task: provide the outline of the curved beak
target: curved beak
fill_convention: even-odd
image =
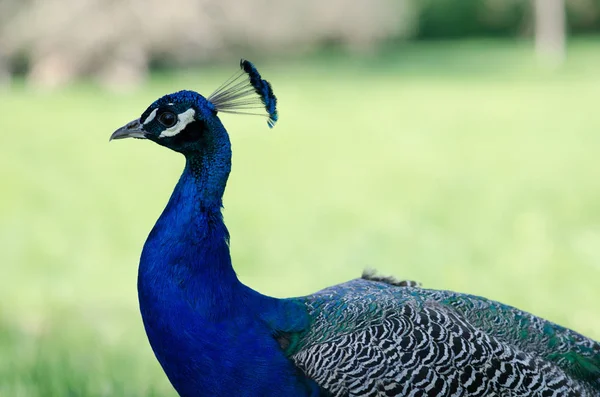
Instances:
[[[139,118],[128,123],[124,126],[116,130],[110,137],[109,141],[117,139],[129,138],[131,137],[135,138],[146,139],[145,132],[143,129],[143,125],[141,124]]]

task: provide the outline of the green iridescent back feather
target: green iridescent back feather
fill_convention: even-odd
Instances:
[[[474,325],[479,328],[504,340],[508,341],[526,350],[535,352],[546,359],[556,363],[573,376],[591,383],[600,389],[600,345],[576,332],[513,307],[506,305],[477,296],[447,293],[453,295],[444,299],[443,303],[453,307]]]
[[[306,331],[286,335],[285,352],[296,364],[335,396],[356,395],[409,395],[413,390],[427,391],[436,390],[439,396],[600,396],[600,345],[578,333],[509,306],[477,296],[395,285],[381,281],[359,279],[329,288],[301,299],[307,307],[312,323]],[[453,376],[443,371],[458,362],[459,375]],[[379,390],[379,394],[372,394],[372,390]]]

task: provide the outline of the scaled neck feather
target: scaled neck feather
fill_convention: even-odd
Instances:
[[[184,182],[188,183],[192,183],[197,187],[195,200],[202,211],[216,212],[220,212],[222,205],[222,199],[231,168],[231,145],[226,133],[223,129],[223,134],[216,139],[211,139],[207,147],[205,146],[184,153],[186,160],[186,165],[182,179],[188,174],[193,178]]]
[[[171,299],[170,294],[184,295],[182,297],[203,313],[210,317],[226,315],[234,296],[244,289],[233,270],[229,250],[229,235],[221,213],[222,197],[231,167],[231,150],[228,140],[223,140],[203,150],[196,150],[185,153],[186,165],[167,205],[147,239],[141,258],[138,284],[141,300],[146,299],[155,300]]]

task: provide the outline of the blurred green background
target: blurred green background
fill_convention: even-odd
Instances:
[[[162,6],[160,2],[59,1],[34,2],[0,1],[0,145],[0,396],[176,396],[148,346],[136,305],[136,265],[144,240],[170,195],[183,166],[183,158],[151,143],[133,140],[107,143],[113,130],[137,116],[157,97],[184,87],[208,94],[235,71],[241,56],[254,60],[279,97],[281,120],[273,131],[260,118],[223,115],[234,148],[233,169],[225,199],[225,218],[230,231],[233,263],[242,280],[261,292],[281,297],[308,293],[356,277],[368,266],[382,273],[420,281],[426,286],[481,295],[519,307],[600,340],[600,133],[600,38],[593,35],[600,25],[599,0],[553,1],[566,13],[538,9],[528,0],[390,1],[274,2],[247,2],[237,8],[234,3],[188,0],[179,8]]]

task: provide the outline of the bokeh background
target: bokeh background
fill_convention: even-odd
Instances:
[[[0,396],[175,396],[148,346],[137,307],[136,286],[137,263],[144,240],[165,204],[183,166],[183,158],[151,143],[132,140],[107,143],[113,130],[137,116],[157,97],[186,87],[208,94],[237,69],[240,56],[254,61],[279,96],[281,120],[273,131],[258,117],[223,115],[234,146],[234,167],[225,199],[225,217],[231,233],[232,258],[241,280],[275,297],[304,294],[357,276],[368,266],[383,273],[420,281],[425,286],[482,295],[522,308],[600,340],[600,35],[600,0],[247,0],[177,0],[0,0]]]

